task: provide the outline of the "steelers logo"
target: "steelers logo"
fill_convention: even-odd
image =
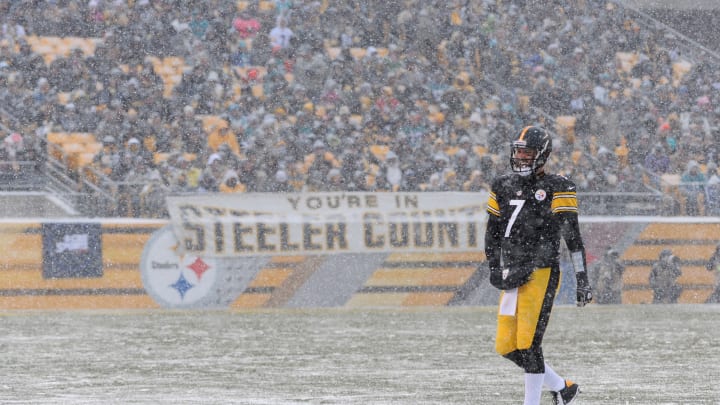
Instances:
[[[164,307],[187,307],[197,303],[202,299],[213,293],[213,287],[218,277],[219,269],[214,259],[190,255],[179,255],[176,250],[177,242],[171,227],[167,226],[157,231],[147,243],[142,256],[140,265],[144,287],[150,296]]]
[[[538,201],[542,201],[546,199],[547,195],[546,191],[542,189],[538,189],[535,193],[535,199]]]
[[[258,273],[270,260],[269,256],[257,257],[247,256],[240,259],[233,257],[225,258],[201,256],[179,253],[178,242],[170,224],[154,232],[145,246],[140,261],[141,280],[146,291],[162,308],[189,308],[198,309],[227,308],[248,286]]]

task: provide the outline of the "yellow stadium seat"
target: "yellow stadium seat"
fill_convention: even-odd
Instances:
[[[91,133],[79,132],[74,132],[69,134],[69,140],[70,142],[79,143],[91,143],[96,142],[96,140],[95,135]]]
[[[52,143],[48,143],[47,148],[49,155],[55,159],[59,161],[63,161],[65,156],[61,145],[60,144]]]
[[[339,47],[327,47],[326,50],[328,57],[332,60],[336,59],[340,54],[341,52],[341,48]]]
[[[218,129],[222,127],[227,127],[228,123],[225,119],[220,116],[216,115],[200,115],[200,120],[201,118],[203,130],[207,133],[211,132]]]
[[[697,286],[705,286],[710,289],[713,288],[715,280],[715,274],[706,270],[704,266],[683,266],[681,276],[677,279],[677,283],[686,285]]]
[[[80,168],[81,158],[81,154],[87,153],[85,150],[85,145],[83,144],[69,142],[64,144],[63,143],[64,160],[66,165],[69,169],[74,171]]]
[[[66,142],[70,139],[70,134],[65,132],[48,132],[47,135],[47,139],[48,143],[58,144],[62,144]]]
[[[264,89],[263,85],[259,84],[251,87],[251,91],[253,96],[256,98],[260,99],[264,99]]]
[[[58,57],[64,56],[68,56],[70,53],[71,48],[64,42],[58,42],[55,49],[55,56]]]
[[[242,86],[238,83],[236,82],[232,84],[232,91],[234,99],[237,100],[242,94]]]
[[[681,304],[704,304],[711,294],[712,294],[713,290],[712,288],[684,288],[681,294],[678,298],[677,302]]]
[[[573,135],[576,122],[577,118],[572,115],[564,115],[556,117],[556,129],[559,134],[562,133],[562,134]]]
[[[69,92],[58,92],[57,95],[58,103],[62,105],[66,105],[70,100],[71,94],[73,93]]]
[[[481,157],[487,153],[487,148],[483,146],[478,145],[473,147],[473,150],[477,156]]]
[[[525,112],[529,111],[530,105],[530,97],[526,95],[522,95],[518,97],[519,109],[520,110],[524,112]]]
[[[258,10],[261,12],[269,12],[274,10],[275,6],[274,2],[265,0],[260,0],[258,3]]]
[[[690,71],[692,67],[692,63],[685,60],[679,60],[681,61],[673,62],[672,67],[673,81],[675,84],[681,80],[684,75]]]
[[[380,161],[384,161],[386,155],[389,151],[389,146],[385,145],[381,145],[375,144],[370,146],[370,150],[373,155]]]
[[[573,150],[571,154],[571,158],[574,164],[578,164],[583,154],[584,153],[580,150]]]
[[[448,146],[444,151],[447,156],[451,157],[455,155],[460,148],[456,146]]]
[[[179,67],[181,67],[185,65],[185,63],[184,58],[175,56],[170,56],[162,59],[162,64],[170,66]]]
[[[33,51],[34,52],[41,55],[53,54],[55,52],[55,48],[54,45],[47,44],[43,43],[37,43],[36,45],[32,45],[31,47]]]
[[[85,145],[80,143],[69,142],[65,142],[62,147],[64,152],[67,154],[80,153],[85,152]]]
[[[362,125],[363,117],[361,114],[352,114],[348,122],[354,126],[358,126]]]
[[[153,155],[153,159],[155,164],[159,164],[167,160],[170,154],[171,153],[161,152],[155,152]]]
[[[96,153],[88,152],[82,152],[84,153],[79,153],[77,157],[77,161],[78,167],[84,167],[89,165],[92,163]]]
[[[638,54],[633,52],[616,52],[616,57],[618,66],[620,70],[624,72],[629,73],[632,69],[637,63],[639,58]]]
[[[652,303],[653,299],[653,294],[652,290],[646,289],[648,290],[627,290],[622,292],[622,304],[648,304]]]
[[[101,151],[103,147],[102,143],[98,142],[90,142],[85,144],[85,150],[89,153],[97,154],[97,153]]]
[[[99,177],[97,172],[90,163],[82,168],[81,172],[84,178],[88,181],[94,184],[99,184]]]
[[[366,53],[366,49],[364,48],[353,47],[355,48],[350,48],[350,53],[353,58],[358,59],[358,60],[363,58]]]

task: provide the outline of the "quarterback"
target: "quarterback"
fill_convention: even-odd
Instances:
[[[489,267],[491,284],[502,291],[498,310],[495,346],[497,352],[523,369],[525,373],[525,405],[539,405],[543,386],[550,390],[556,404],[567,404],[574,400],[580,391],[578,385],[561,377],[545,362],[542,349],[542,339],[548,323],[561,275],[559,264],[561,237],[569,249],[577,283],[577,305],[583,306],[592,300],[592,292],[587,277],[585,251],[578,224],[578,207],[575,184],[563,176],[545,173],[544,167],[552,150],[552,139],[542,127],[529,126],[522,129],[514,138],[511,145],[510,160],[512,173],[500,176],[493,181],[487,207],[489,216],[485,238],[485,249]]]

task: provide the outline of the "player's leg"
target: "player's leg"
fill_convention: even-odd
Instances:
[[[560,376],[545,362],[545,374],[544,385],[550,389],[553,398],[554,404],[570,404],[580,392],[579,386],[571,381],[565,379]]]
[[[558,392],[564,388],[566,384],[565,379],[555,372],[546,361],[545,364],[545,374],[544,385],[553,392]],[[555,290],[556,294],[560,287],[560,277],[558,277],[558,282]]]
[[[501,296],[498,317],[498,321],[495,344],[497,352],[513,362],[520,367],[526,370],[528,361],[527,356],[528,350],[518,350],[517,344],[518,296],[518,291],[517,290],[503,291]],[[525,394],[524,405],[530,405],[539,404],[541,391],[544,378],[542,373],[525,373]]]
[[[509,359],[524,369],[538,370],[542,371],[544,363],[538,356],[538,352],[551,310],[559,277],[559,271],[553,271],[549,268],[535,270],[529,282],[514,291],[505,291],[501,294],[495,343],[496,352]],[[515,300],[513,305],[507,305],[510,299]],[[507,313],[507,307],[513,308]]]
[[[496,350],[502,355],[515,363],[525,371],[525,404],[535,404],[539,403],[544,377],[544,360],[541,347],[542,338],[548,322],[559,280],[559,269],[544,268],[535,271],[530,281],[518,289],[516,300],[515,316],[502,315],[502,310],[508,295],[505,291],[501,300],[501,312],[498,317],[498,329],[496,337]]]
[[[532,280],[522,287],[518,302],[518,352],[524,359],[525,381],[525,405],[539,404],[545,375],[544,359],[541,345],[552,307],[559,277],[553,277],[554,272],[549,268],[535,270]]]
[[[565,380],[560,376],[551,368],[549,364],[545,363],[545,376],[543,384],[547,387],[552,391],[557,392],[565,387]]]

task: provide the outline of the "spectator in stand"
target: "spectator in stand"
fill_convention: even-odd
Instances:
[[[186,105],[183,109],[183,114],[174,121],[179,132],[182,141],[183,151],[196,154],[202,154],[206,148],[206,136],[202,127],[202,123],[195,115],[195,110],[191,105]]]
[[[94,156],[92,164],[94,168],[104,175],[113,180],[120,180],[118,171],[120,164],[120,156],[117,147],[117,140],[112,136],[107,135],[102,140],[102,149]]]
[[[403,174],[400,161],[396,153],[392,151],[388,151],[377,175],[376,180],[379,189],[385,191],[398,191],[402,188],[403,182]]]
[[[11,65],[14,69],[24,74],[27,80],[28,84],[32,85],[38,81],[42,77],[46,77],[48,73],[44,59],[39,54],[34,52],[28,42],[23,38],[18,43],[18,52],[13,55]]]
[[[447,170],[444,177],[442,186],[440,188],[441,191],[459,191],[463,183],[459,183],[456,172],[453,170]]]
[[[5,41],[13,46],[17,43],[22,41],[27,36],[26,30],[15,14],[5,14],[2,18],[2,22],[0,25],[0,40]]]
[[[82,132],[86,129],[81,128],[81,118],[78,112],[74,103],[68,103],[64,105],[64,113],[60,116],[59,129],[64,132]]]
[[[430,175],[430,176],[427,183],[425,184],[424,185],[423,191],[431,192],[435,192],[442,191],[442,184],[440,175],[438,173],[434,173]]]
[[[221,145],[225,144],[229,147],[231,151],[237,155],[240,155],[240,147],[237,138],[228,125],[222,122],[219,126],[211,130],[207,138],[207,147],[213,152],[217,152]]]
[[[466,129],[473,146],[488,148],[486,156],[468,166],[490,177],[502,159],[507,130],[537,107],[552,115],[577,115],[577,146],[589,156],[602,147],[612,149],[625,137],[630,164],[645,164],[651,144],[667,143],[672,161],[669,172],[677,171],[719,139],[708,129],[719,125],[720,113],[711,108],[720,77],[709,68],[703,55],[680,54],[660,29],[635,23],[621,8],[592,3],[583,12],[511,2],[489,6],[472,3],[460,10],[411,4],[379,8],[371,2],[354,8],[345,3],[296,5],[292,12],[293,33],[287,42],[288,48],[305,47],[295,66],[294,56],[283,51],[271,62],[271,37],[279,46],[279,37],[269,34],[273,22],[287,29],[289,13],[279,12],[255,13],[255,1],[247,8],[260,27],[235,28],[235,3],[209,7],[142,0],[130,4],[97,2],[104,14],[90,25],[85,19],[92,5],[80,10],[73,1],[68,8],[51,2],[35,9],[9,3],[6,13],[35,35],[66,36],[103,31],[92,56],[76,50],[46,67],[43,59],[21,38],[19,52],[6,44],[0,62],[2,106],[23,121],[59,123],[65,109],[54,111],[55,91],[67,92],[78,111],[93,109],[95,120],[87,122],[99,139],[111,134],[121,143],[132,137],[151,139],[159,152],[187,151],[199,154],[198,169],[207,163],[206,136],[198,122],[188,126],[177,115],[187,105],[193,107],[192,118],[200,114],[222,115],[227,104],[240,106],[232,125],[243,125],[237,140],[254,146],[253,138],[269,135],[261,129],[264,115],[277,113],[277,127],[286,127],[282,139],[289,157],[286,175],[292,171],[290,163],[303,158],[317,138],[329,142],[334,138],[345,139],[362,125],[366,132],[354,137],[360,150],[366,142],[387,141],[403,163],[403,189],[418,190],[434,171],[429,168],[436,153],[450,154],[454,136],[462,138]],[[250,64],[268,68],[269,81],[262,83],[265,98],[252,96],[250,82],[223,74],[231,68],[229,44],[244,36],[253,37]],[[373,174],[373,162],[366,153],[347,154],[335,148],[347,189],[367,187],[366,181],[355,181]],[[181,82],[171,93],[159,76],[144,76],[154,68],[146,55],[179,57],[175,73],[184,72]],[[239,173],[241,178],[267,172],[271,180],[279,168],[262,162],[280,139],[254,147],[258,161]],[[602,182],[592,182],[597,191],[615,190],[612,175],[618,178],[617,188],[628,189],[626,171],[591,168]],[[635,67],[595,61],[619,61],[618,51],[635,53],[640,61]],[[693,57],[691,70],[685,74],[673,76],[673,63]],[[134,122],[129,109],[139,111],[141,122],[155,115],[150,131]],[[41,76],[50,83],[50,94],[33,94]],[[389,21],[398,21],[397,27],[417,27],[413,36],[406,30],[379,26]],[[585,127],[597,136],[597,144],[583,143]],[[366,49],[365,57],[355,60],[349,51],[353,46]],[[559,84],[574,78],[572,98]],[[334,61],[324,46],[342,49]],[[293,72],[291,90],[282,82],[287,72]],[[302,172],[292,181],[304,183],[307,178]],[[452,25],[438,24],[452,14]],[[454,163],[451,168],[462,178],[462,170]],[[241,86],[241,96],[227,91]],[[75,97],[77,90],[85,91],[86,97]],[[348,112],[335,113],[344,104]],[[472,161],[474,153],[463,146]],[[345,157],[356,160],[346,166]],[[319,137],[306,139],[312,132]]]
[[[489,192],[490,188],[488,184],[484,182],[483,176],[479,170],[474,170],[471,174],[469,179],[462,185],[462,191],[471,192],[480,192],[482,191]]]
[[[246,186],[241,183],[237,172],[232,169],[228,169],[224,174],[219,186],[219,192],[224,193],[240,193],[246,191]]]
[[[199,178],[198,191],[200,193],[208,193],[219,192],[219,188],[222,177],[227,170],[222,163],[222,159],[219,154],[214,153],[209,156],[207,163]]]
[[[438,188],[444,186],[447,172],[451,171],[449,158],[443,153],[436,153],[433,157],[432,175],[437,174],[436,180],[438,183]],[[439,191],[438,189],[434,191]]]
[[[700,215],[702,201],[704,197],[706,179],[700,168],[699,164],[696,161],[692,160],[688,162],[686,171],[681,176],[680,190],[685,200],[685,214],[693,216]]]
[[[452,166],[453,170],[456,174],[457,184],[462,185],[470,179],[472,172],[476,166],[472,165],[471,161],[469,158],[468,152],[464,149],[459,149],[453,156]]]
[[[287,26],[287,18],[283,16],[279,16],[276,22],[276,26],[270,31],[269,35],[271,50],[276,53],[289,48],[294,35],[293,31]]]
[[[714,162],[710,162],[707,166],[707,172],[709,177],[705,189],[705,214],[711,216],[720,216],[720,177],[717,166]]]
[[[272,182],[270,186],[270,192],[283,193],[290,193],[295,191],[294,187],[289,183],[289,179],[287,174],[285,170],[279,169],[275,174]]]
[[[326,182],[320,187],[320,191],[337,192],[344,191],[346,187],[342,176],[340,170],[336,168],[333,168],[328,171]]]
[[[156,193],[164,191],[162,177],[157,169],[150,167],[148,163],[141,159],[137,159],[127,172],[122,174],[122,180],[117,192],[118,200],[117,214],[121,216],[129,216],[136,217],[145,216],[149,214],[161,212],[160,206],[164,203],[164,199]]]
[[[255,4],[250,4],[240,12],[239,16],[234,19],[232,23],[233,27],[238,33],[239,38],[243,41],[248,41],[251,43],[257,34],[261,29],[261,24],[257,18],[255,18]]]
[[[24,140],[21,134],[16,132],[14,132],[9,134],[5,137],[1,146],[2,152],[2,157],[0,159],[4,164],[9,162],[11,171],[18,172],[21,170],[20,163],[23,159],[25,154],[25,149]]]
[[[298,51],[298,56],[293,68],[295,76],[303,85],[306,94],[310,101],[317,103],[322,93],[327,77],[329,67],[325,55],[318,50],[313,48],[306,44],[302,44]]]
[[[312,190],[318,190],[322,189],[322,185],[326,180],[328,174],[331,169],[341,167],[340,163],[330,151],[328,151],[324,142],[320,140],[316,140],[313,144],[313,152],[305,156],[304,161],[304,168],[303,172],[307,174],[307,185]]]
[[[644,167],[649,173],[653,175],[652,180],[653,185],[657,188],[660,184],[660,176],[670,171],[670,158],[665,151],[665,149],[661,144],[657,144],[652,148],[651,153],[646,156],[644,163]]]
[[[306,192],[306,177],[303,170],[303,164],[300,160],[296,162],[292,162],[288,164],[286,173],[287,177],[287,182],[290,186],[293,191],[298,192]]]

